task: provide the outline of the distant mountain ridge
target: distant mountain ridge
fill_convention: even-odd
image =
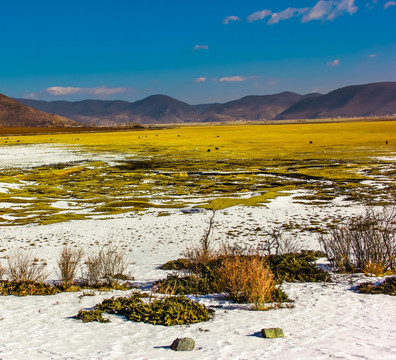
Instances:
[[[210,119],[219,115],[233,117],[237,119],[252,120],[268,120],[272,119],[285,110],[294,104],[304,99],[319,96],[322,94],[313,94],[301,95],[291,92],[283,92],[278,94],[258,96],[259,95],[253,95],[244,97],[238,100],[231,101],[223,104],[215,104],[207,109],[203,114],[205,119]]]
[[[53,114],[49,114],[37,109],[30,107],[4,95],[0,94],[0,126],[9,127],[52,127],[56,126],[60,127],[69,126],[74,126],[79,125],[67,118]]]
[[[396,113],[396,82],[383,82],[350,86],[338,89],[324,95],[317,93],[302,95],[286,91],[278,94],[268,95],[252,95],[221,104],[222,103],[191,105],[165,95],[153,95],[133,103],[120,100],[86,100],[73,102],[65,101],[44,101],[29,99],[16,99],[24,104],[46,112],[56,114],[72,119],[78,123],[87,125],[114,126],[134,123],[149,124],[181,123],[196,122],[215,122],[245,120],[311,119],[316,118],[378,116],[392,115]]]
[[[153,95],[133,103],[119,100],[112,101],[104,100],[86,100],[74,102],[62,101],[44,101],[29,99],[16,99],[24,104],[51,113],[55,113],[72,119],[79,123],[87,125],[94,124],[102,126],[120,125],[131,123],[153,124],[200,122],[211,122],[245,120],[270,120],[300,100],[313,97],[320,96],[320,94],[301,95],[290,92],[283,92],[275,95],[255,95],[249,96],[222,104],[218,103],[213,104],[191,105],[165,95]]]
[[[396,82],[381,82],[362,85],[347,86],[333,91],[327,94],[317,97],[304,99],[290,107],[279,115],[274,119],[304,119],[323,118],[346,117],[352,117],[357,116],[362,117],[396,115]]]

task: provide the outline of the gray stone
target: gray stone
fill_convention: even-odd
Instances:
[[[171,347],[172,350],[177,351],[190,351],[194,350],[195,346],[195,342],[192,338],[186,337],[184,338],[178,338],[174,340],[170,347]]]
[[[284,337],[284,334],[282,329],[280,328],[265,328],[261,330],[261,333],[264,338],[268,338],[272,339],[273,338],[277,338]]]

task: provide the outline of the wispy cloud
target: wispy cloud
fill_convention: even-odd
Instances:
[[[371,54],[370,53],[369,58],[374,58],[378,55],[376,54]]]
[[[193,47],[193,51],[202,50],[209,50],[209,46],[207,45],[196,45]]]
[[[73,87],[50,87],[45,90],[48,94],[56,96],[67,95],[76,93],[81,92],[81,88]]]
[[[396,6],[396,1],[389,1],[384,4],[384,9],[386,9],[392,6]]]
[[[247,21],[250,22],[258,21],[270,16],[267,25],[275,24],[282,20],[286,20],[295,17],[300,17],[303,24],[314,20],[331,21],[342,15],[347,14],[353,15],[358,11],[358,7],[355,4],[356,0],[319,0],[313,7],[295,8],[288,8],[280,12],[274,12],[271,10],[267,9],[255,12],[247,17]],[[396,1],[389,1],[385,5],[391,6],[396,4]]]
[[[304,23],[314,20],[321,20],[325,21],[330,20],[330,21],[346,13],[352,15],[358,11],[358,8],[355,4],[355,0],[321,0],[316,3],[314,7],[308,8],[301,21]]]
[[[104,85],[99,87],[71,87],[57,86],[49,87],[43,90],[36,92],[30,92],[24,95],[29,98],[35,99],[52,97],[74,95],[79,95],[77,94],[85,95],[89,95],[100,98],[105,98],[110,95],[124,93],[132,93],[137,90],[132,88],[126,87],[114,87],[114,88]]]
[[[242,82],[247,80],[248,79],[247,77],[239,76],[232,76],[230,77],[223,77],[218,80],[221,82]]]
[[[277,13],[272,13],[271,17],[267,23],[269,25],[271,25],[277,23],[281,20],[285,20],[293,17],[295,14],[300,12],[300,9],[294,8],[287,8],[287,9],[281,12]]]
[[[47,94],[55,96],[61,96],[79,93],[83,94],[102,95],[110,95],[118,93],[123,93],[128,91],[128,88],[122,87],[112,88],[105,86],[88,88],[82,87],[64,87],[60,86],[50,87],[43,91],[47,93]]]
[[[241,21],[241,20],[238,16],[230,15],[232,16],[227,16],[223,21],[222,23],[225,24],[229,24],[230,22],[237,21]]]
[[[266,17],[271,15],[272,13],[272,11],[270,10],[265,9],[265,10],[255,12],[247,17],[247,21],[249,22],[253,22],[255,21],[264,19]]]
[[[195,79],[194,82],[199,83],[207,82],[206,81],[206,77],[199,77]]]
[[[338,65],[339,65],[340,61],[339,59],[335,59],[335,60],[328,62],[327,61],[327,66],[334,67]]]

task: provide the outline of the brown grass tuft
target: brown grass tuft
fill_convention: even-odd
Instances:
[[[77,272],[78,268],[80,264],[84,253],[82,249],[76,248],[72,248],[65,246],[62,250],[58,259],[57,262],[59,270],[59,275],[61,279],[62,283],[64,287],[68,287],[72,284]]]
[[[275,286],[274,276],[263,258],[258,256],[252,256],[236,256],[225,258],[219,270],[219,274],[220,282],[232,300],[237,301],[244,299],[254,304],[254,310],[265,310],[265,303],[271,302]]]

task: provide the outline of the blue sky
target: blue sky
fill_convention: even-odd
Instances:
[[[339,0],[217,1],[198,0],[180,1],[148,0],[144,1],[124,0],[50,0],[17,0],[2,2],[0,12],[1,49],[0,58],[0,92],[8,96],[51,100],[118,99],[135,101],[153,94],[165,94],[192,104],[228,101],[252,94],[263,95],[288,90],[303,93],[318,91],[324,93],[346,85],[382,81],[396,81],[396,1],[380,0]]]

